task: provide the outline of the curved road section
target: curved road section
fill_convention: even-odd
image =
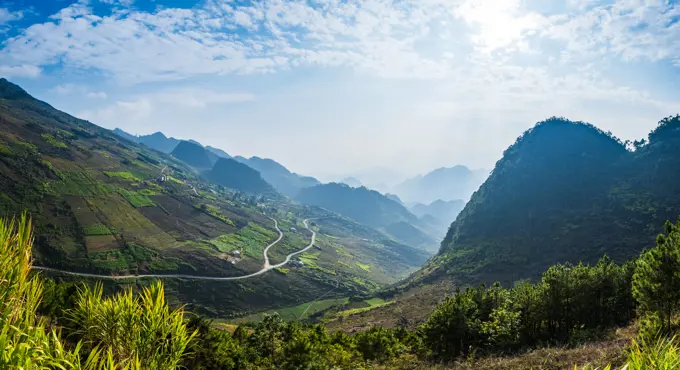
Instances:
[[[312,233],[311,241],[308,246],[296,252],[289,254],[282,263],[275,265],[270,265],[267,253],[270,248],[278,243],[283,238],[283,234],[278,226],[278,222],[274,219],[276,229],[279,233],[279,238],[274,242],[266,247],[264,251],[264,256],[265,260],[263,269],[252,274],[234,277],[223,277],[203,276],[179,274],[153,274],[131,275],[100,275],[87,273],[73,272],[53,268],[38,266],[33,266],[32,269],[53,272],[74,276],[114,280],[153,278],[176,278],[189,279],[219,281],[240,280],[261,275],[273,269],[281,267],[290,262],[293,257],[306,251],[314,246],[316,236],[316,232],[309,227],[308,222],[311,219],[306,219],[303,221],[305,228]]]

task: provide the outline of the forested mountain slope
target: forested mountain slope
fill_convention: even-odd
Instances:
[[[619,262],[635,256],[654,240],[665,220],[676,220],[680,214],[680,166],[680,120],[677,116],[664,119],[649,136],[649,141],[630,144],[631,150],[627,150],[625,143],[589,124],[555,118],[539,123],[520,137],[504,153],[489,178],[473,196],[451,227],[437,256],[424,271],[432,276],[448,276],[459,282],[490,282],[498,280],[508,283],[523,278],[533,278],[546,267],[557,262],[593,262],[605,254]]]

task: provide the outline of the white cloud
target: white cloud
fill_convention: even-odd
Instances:
[[[643,4],[635,0],[629,0],[601,5],[597,0],[568,0],[569,13],[544,15],[527,8],[522,0],[349,0],[270,0],[241,5],[229,0],[208,0],[193,9],[165,8],[150,12],[133,9],[115,11],[105,16],[97,15],[83,2],[75,3],[52,16],[49,22],[34,25],[4,43],[0,56],[10,66],[28,65],[51,66],[60,63],[67,67],[97,70],[128,83],[173,80],[202,75],[259,74],[310,66],[347,68],[377,76],[392,78],[442,78],[454,75],[462,63],[476,62],[478,58],[512,58],[513,53],[531,52],[545,59],[552,57],[568,62],[583,55],[615,55],[627,60],[676,60],[680,52],[680,22],[680,7],[663,0],[649,0]],[[564,44],[565,53],[559,54],[560,46],[547,47],[542,41],[555,40]],[[130,4],[129,0],[98,0],[111,4]],[[476,51],[483,56],[469,56]]]
[[[156,94],[149,96],[156,102],[191,108],[203,108],[211,104],[227,104],[251,101],[255,100],[255,95],[247,93],[222,93],[201,89],[184,89],[182,90],[172,90]]]
[[[463,19],[476,29],[472,36],[472,40],[481,51],[488,52],[508,48],[525,49],[526,45],[520,43],[526,36],[543,28],[549,23],[547,18],[539,14],[522,9],[520,0],[501,0],[489,1],[465,0],[455,8],[455,14]]]
[[[86,97],[96,99],[107,99],[107,94],[104,92],[87,92],[86,95]]]
[[[111,5],[115,5],[130,6],[134,3],[135,0],[97,0],[100,1],[102,3]]]
[[[143,122],[149,119],[152,113],[153,109],[151,102],[147,99],[139,98],[141,99],[130,101],[118,101],[114,104],[101,109],[91,110],[87,110],[80,112],[77,116],[98,124],[110,124],[123,123],[118,126],[124,126],[128,122]]]
[[[49,91],[58,95],[66,96],[69,95],[77,95],[84,96],[88,98],[97,99],[106,99],[108,95],[104,92],[90,91],[87,87],[70,83],[58,85],[51,89]]]
[[[59,95],[68,95],[72,93],[76,90],[76,85],[72,84],[61,84],[63,85],[58,85],[51,89],[50,92],[53,92]]]
[[[595,6],[591,6],[586,12],[554,18],[554,24],[544,32],[544,36],[563,41],[566,45],[566,57],[600,58],[604,56],[613,56],[620,57],[627,61],[645,60],[654,61],[676,59],[680,54],[680,5],[664,0],[649,0],[642,4],[638,1],[630,0]]]
[[[13,21],[19,20],[24,17],[23,16],[23,12],[19,11],[13,12],[6,8],[0,8],[0,26],[1,26]]]
[[[203,89],[193,88],[184,88],[145,94],[132,99],[121,101],[96,109],[89,109],[82,111],[76,115],[107,127],[131,127],[142,126],[151,121],[154,114],[181,109],[188,110],[203,109],[209,106],[241,103],[255,100],[255,96],[248,93],[226,93]]]
[[[427,5],[410,0],[405,2],[374,0],[311,6],[302,1],[281,1],[273,0],[235,8],[227,1],[209,1],[203,9],[163,9],[153,13],[138,11],[115,12],[108,16],[99,16],[79,2],[53,15],[53,21],[31,26],[20,35],[7,41],[0,55],[14,63],[32,62],[39,65],[63,64],[69,66],[99,70],[129,82],[175,79],[198,75],[267,73],[298,66],[336,66],[352,68],[390,77],[440,77],[447,73],[448,65],[437,59],[441,53],[428,57],[416,52],[417,44],[429,36],[428,23],[441,17],[444,6],[434,3]]]
[[[12,66],[0,65],[0,76],[9,77],[23,77],[34,78],[39,76],[41,72],[41,68],[35,66],[35,65],[19,64],[21,65]]]

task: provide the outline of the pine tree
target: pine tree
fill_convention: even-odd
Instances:
[[[666,235],[659,235],[657,239],[657,246],[651,250],[643,252],[636,264],[636,268],[633,278],[633,293],[643,310],[656,314],[660,317],[665,328],[670,332],[672,317],[680,302],[680,221],[677,226],[667,221],[666,226]]]

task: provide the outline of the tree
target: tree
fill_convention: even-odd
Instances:
[[[658,235],[657,240],[657,246],[650,250],[643,252],[636,264],[636,268],[633,278],[633,293],[643,310],[658,315],[667,331],[671,331],[671,319],[680,302],[680,222],[676,225],[666,222],[666,235]]]

